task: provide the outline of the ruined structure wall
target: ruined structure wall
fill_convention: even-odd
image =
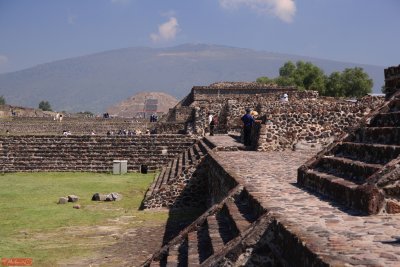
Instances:
[[[384,100],[382,97],[373,97],[367,96],[355,102],[327,97],[318,97],[317,92],[306,92],[301,92],[289,93],[289,102],[280,102],[278,93],[265,96],[249,96],[237,98],[231,98],[221,101],[217,99],[205,101],[194,102],[193,105],[196,105],[195,118],[195,132],[202,134],[208,131],[208,113],[210,112],[219,116],[219,124],[216,128],[216,132],[225,133],[232,131],[240,132],[242,128],[242,123],[240,119],[243,116],[245,108],[250,108],[257,111],[259,115],[256,119],[262,120],[263,124],[259,126],[259,129],[253,129],[260,135],[258,136],[253,134],[254,138],[253,144],[260,150],[278,150],[288,148],[292,148],[294,144],[302,140],[313,142],[328,143],[332,138],[341,134],[350,128],[356,126],[362,117],[381,105]]]
[[[105,119],[101,118],[73,118],[65,117],[61,122],[55,120],[51,117],[12,117],[10,118],[0,119],[0,134],[4,134],[7,129],[10,134],[22,135],[31,134],[39,134],[43,135],[50,134],[62,134],[64,130],[69,131],[74,135],[91,134],[93,130],[98,135],[105,135],[109,131],[116,132],[120,130],[131,130],[129,131],[140,130],[145,133],[146,128],[151,126],[151,123],[146,121],[140,121],[118,118]]]
[[[387,94],[388,97],[392,95],[396,90],[400,90],[400,65],[396,67],[390,67],[384,70],[385,80],[385,90]]]
[[[150,170],[155,170],[160,168],[183,151],[193,144],[195,140],[186,136],[179,135],[158,135],[127,137],[125,136],[118,137],[92,136],[44,136],[35,135],[31,136],[0,136],[1,157],[0,164],[0,172],[28,171],[79,171],[108,172],[112,171],[113,165],[113,160],[127,160],[128,170],[132,172],[139,171],[141,165],[147,165]]]
[[[384,100],[382,97],[366,97],[355,103],[335,100],[327,98],[323,98],[306,101],[292,101],[289,103],[275,103],[262,106],[261,114],[265,114],[265,118],[269,119],[266,124],[260,126],[258,142],[253,142],[257,145],[257,149],[262,151],[271,150],[278,150],[288,148],[292,148],[298,142],[302,140],[321,143],[329,143],[333,138],[338,136],[345,132],[349,131],[352,127],[356,127],[363,117],[382,104]]]

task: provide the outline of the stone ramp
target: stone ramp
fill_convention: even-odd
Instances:
[[[266,210],[274,222],[275,231],[281,231],[281,235],[287,235],[286,245],[290,245],[290,239],[297,239],[304,247],[298,246],[298,250],[308,250],[320,260],[320,265],[344,266],[348,265],[371,266],[399,266],[400,256],[400,215],[377,215],[365,216],[360,212],[330,201],[324,197],[304,190],[298,187],[296,183],[296,166],[300,166],[313,153],[286,151],[265,153],[240,151],[238,152],[218,152],[219,160],[222,164],[238,174],[243,181],[246,189]],[[287,254],[281,254],[288,262],[290,266],[312,266],[304,262],[291,262]],[[265,246],[270,249],[275,246],[282,249],[276,239]]]
[[[395,213],[400,213],[400,166],[400,91],[394,95],[379,109],[366,118],[359,128],[348,134],[325,150],[320,153],[316,158],[309,161],[298,170],[298,183],[306,188],[327,196],[333,200],[369,214],[375,214],[380,212]]]

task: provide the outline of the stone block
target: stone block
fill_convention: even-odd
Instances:
[[[104,194],[95,193],[92,197],[92,201],[105,201],[107,196],[108,195]]]
[[[79,199],[79,197],[75,195],[68,195],[68,202],[77,202]]]
[[[66,197],[60,197],[58,203],[56,204],[66,204],[68,202],[68,198]]]
[[[400,213],[400,203],[396,201],[388,200],[386,204],[386,211],[387,213],[392,214]]]

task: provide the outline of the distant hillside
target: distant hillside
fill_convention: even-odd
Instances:
[[[134,117],[140,114],[145,113],[151,113],[150,115],[154,113],[167,113],[169,109],[174,107],[179,101],[174,97],[165,93],[159,92],[142,92],[128,98],[117,104],[107,108],[107,112],[111,115],[116,115],[122,117]],[[150,102],[155,100],[157,103],[149,103],[150,109],[146,106],[146,101]],[[153,105],[154,106],[154,110],[151,109]]]
[[[288,60],[296,61],[301,60],[310,61],[319,66],[327,73],[334,71],[341,71],[347,67],[361,66],[375,81],[374,91],[378,93],[383,83],[383,66],[363,65],[274,53],[222,46],[198,44],[188,44],[169,48],[156,48],[137,47],[115,50],[52,62],[12,73],[0,74],[0,95],[4,95],[9,104],[36,107],[41,100],[48,100],[55,110],[104,112],[107,107],[141,91],[160,91],[173,95],[179,99],[185,96],[193,85],[205,85],[218,81],[253,81],[260,76],[274,77],[278,75],[278,69]]]

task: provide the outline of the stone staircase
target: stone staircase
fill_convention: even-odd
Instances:
[[[122,136],[107,137],[105,136],[73,136],[32,135],[28,136],[0,136],[0,172],[29,171],[81,171],[104,172],[112,171],[113,160],[128,160],[128,171],[139,171],[141,165],[147,165],[149,170],[153,171],[160,168],[194,143],[194,139],[190,137],[179,135],[159,135],[137,136],[132,137]]]
[[[192,178],[193,174],[197,169],[210,149],[203,139],[192,145],[169,161],[161,170],[153,182],[146,194],[141,208],[154,208],[171,207],[172,204],[177,205],[177,198],[183,198],[182,193],[183,189],[188,189],[188,183],[195,184]],[[194,185],[199,187],[199,184]],[[194,199],[194,196],[190,197]]]
[[[346,135],[326,148],[314,158],[298,169],[298,184],[320,194],[327,196],[331,199],[346,205],[351,208],[370,214],[374,214],[382,212],[393,213],[400,213],[400,172],[399,168],[400,158],[400,92],[396,92],[383,106],[366,118],[359,128]]]
[[[234,246],[241,242],[251,230],[253,226],[265,212],[259,203],[244,189],[240,185],[231,190],[227,197],[217,204],[214,205],[189,226],[184,229],[181,233],[158,251],[147,261],[142,266],[211,266],[214,260],[228,251]]]

